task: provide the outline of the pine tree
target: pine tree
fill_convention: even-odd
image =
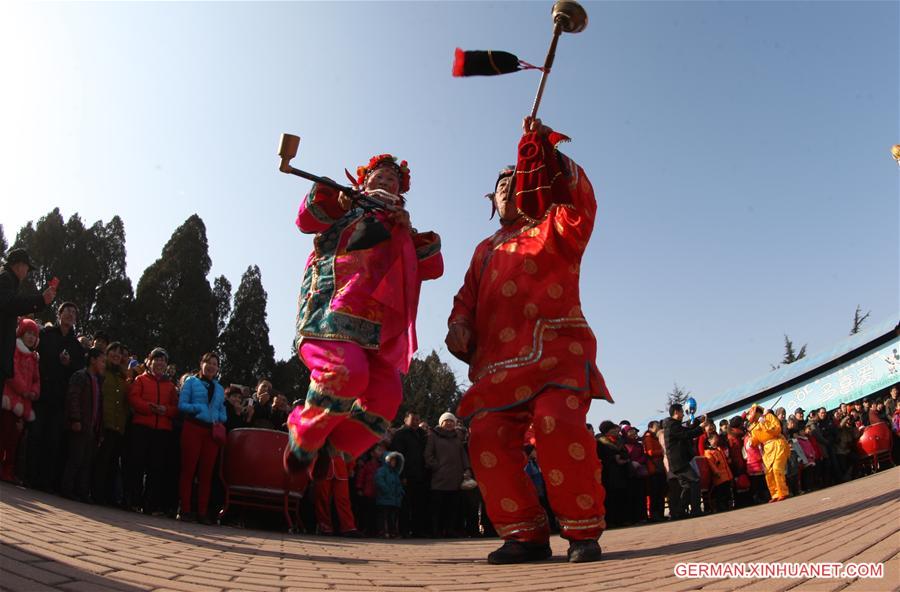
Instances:
[[[666,400],[665,409],[661,410],[657,410],[668,417],[670,405],[677,404],[684,405],[688,398],[690,398],[691,392],[684,389],[675,382],[673,385],[673,389],[666,395]]]
[[[0,257],[5,257],[6,252],[8,247],[7,240],[6,240],[2,224],[0,224]]]
[[[272,375],[273,388],[277,391],[284,393],[290,402],[298,400],[305,400],[310,381],[310,372],[306,366],[301,362],[298,356],[294,355],[289,360],[280,360],[275,363]]]
[[[138,283],[135,301],[135,317],[137,325],[133,347],[142,354],[146,354],[152,347],[161,346],[167,349],[172,363],[176,364],[179,371],[188,371],[196,368],[203,353],[213,350],[217,337],[217,322],[216,305],[211,287],[206,278],[211,267],[205,225],[200,217],[194,214],[175,230],[163,248],[161,257],[146,269]]]
[[[454,412],[462,396],[462,391],[453,372],[447,364],[441,361],[436,351],[432,351],[425,359],[417,358],[412,360],[408,374],[403,379],[403,399],[394,422],[397,426],[409,411],[415,412],[431,425],[436,425],[438,419],[441,414],[448,411]]]
[[[216,308],[217,330],[217,334],[220,338],[228,322],[231,311],[232,285],[224,275],[220,275],[214,280],[213,295]]]
[[[130,344],[136,329],[134,319],[134,295],[132,282],[126,273],[126,253],[124,224],[119,216],[114,216],[105,226],[97,229],[98,249],[102,255],[100,260],[103,282],[97,289],[94,307],[91,312],[90,321],[94,331],[103,329],[115,340]]]
[[[862,306],[858,305],[855,310],[852,328],[851,327],[850,335],[854,335],[860,332],[861,327],[863,323],[870,315],[871,311],[866,312],[863,316],[862,312],[861,307]]]
[[[220,339],[220,350],[222,357],[222,373],[227,381],[243,384],[255,384],[259,378],[270,376],[274,366],[274,350],[269,341],[266,309],[267,295],[263,287],[259,268],[255,265],[249,267],[243,275],[239,286],[235,294],[233,311]]]
[[[98,291],[91,319],[92,324],[95,330],[103,330],[107,332],[112,340],[122,342],[131,347],[137,333],[137,329],[134,317],[134,295],[131,281],[128,277],[111,280],[102,285]]]
[[[127,280],[125,273],[125,236],[122,221],[116,216],[106,225],[99,221],[87,228],[76,212],[66,222],[57,207],[34,225],[30,222],[19,231],[14,245],[28,250],[38,269],[28,279],[31,289],[46,285],[54,276],[60,280],[57,302],[70,301],[75,303],[79,310],[77,325],[80,331],[91,332],[105,327],[93,321],[94,308],[103,287],[110,282]],[[38,314],[43,320],[53,320],[55,316],[53,304]],[[123,295],[124,291],[120,289],[112,291],[115,296]]]
[[[785,351],[784,356],[780,364],[776,365],[771,365],[771,369],[775,370],[784,365],[793,363],[800,359],[804,358],[806,354],[807,343],[800,348],[799,352],[795,352],[794,346],[792,341],[786,333],[784,336],[785,342]]]

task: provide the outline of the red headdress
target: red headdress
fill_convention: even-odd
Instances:
[[[397,158],[389,154],[381,154],[372,157],[367,165],[357,167],[357,176],[355,179],[346,171],[347,176],[356,187],[361,187],[365,184],[366,178],[369,173],[382,166],[393,166],[398,173],[400,180],[399,194],[402,194],[408,191],[410,187],[410,172],[407,161],[403,160],[398,162]]]

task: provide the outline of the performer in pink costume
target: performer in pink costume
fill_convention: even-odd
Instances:
[[[325,446],[322,458],[338,455],[354,459],[383,437],[402,399],[401,373],[406,373],[417,346],[415,324],[421,281],[441,277],[443,270],[439,236],[433,232],[420,233],[411,227],[402,196],[409,188],[409,168],[388,153],[373,157],[367,165],[358,168],[355,184],[365,192],[383,191],[397,210],[372,209],[327,186],[315,184],[301,205],[296,224],[303,233],[315,234],[314,249],[307,262],[298,307],[296,344],[299,357],[311,371],[311,381],[304,407],[295,409],[288,418],[289,443],[285,451],[285,469],[290,472],[308,470]]]

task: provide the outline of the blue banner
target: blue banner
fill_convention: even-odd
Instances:
[[[806,411],[823,407],[830,411],[838,407],[843,402],[849,402],[860,399],[900,382],[900,337],[895,336],[891,341],[874,350],[861,355],[818,376],[787,389],[780,390],[763,400],[757,402],[765,408],[770,408],[778,401],[777,407],[784,407],[790,416],[798,406]],[[738,415],[746,409],[739,409],[727,414],[717,414],[712,419],[716,421]]]

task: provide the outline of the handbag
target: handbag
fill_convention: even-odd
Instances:
[[[215,443],[219,445],[224,445],[227,437],[227,433],[224,424],[217,422],[211,425],[212,438]]]

